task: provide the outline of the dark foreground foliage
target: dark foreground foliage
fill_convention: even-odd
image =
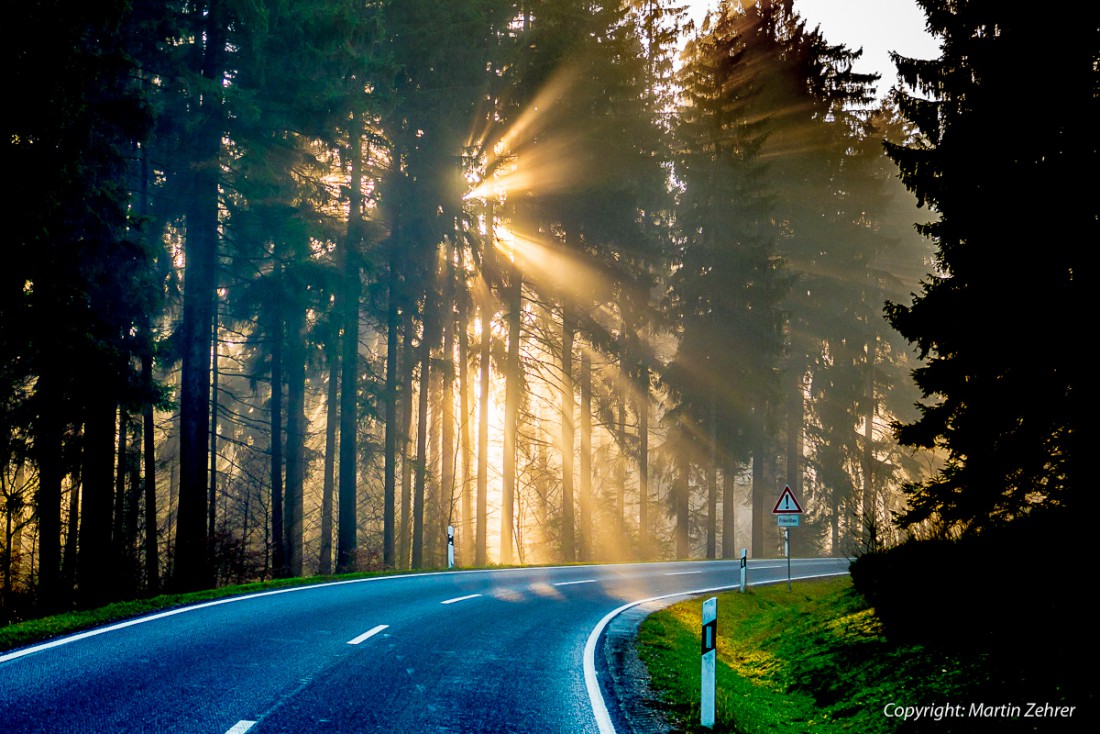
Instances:
[[[1036,514],[978,535],[968,535],[956,540],[913,540],[888,551],[862,556],[852,564],[851,572],[855,587],[873,606],[887,636],[900,642],[935,646],[960,654],[988,656],[990,674],[999,680],[998,690],[1008,697],[1025,696],[1034,685],[1046,680],[1069,660],[1079,658],[1084,641],[1091,638],[1089,618],[1096,616],[1081,591],[1092,584],[1084,574],[1080,523],[1058,509]],[[1067,692],[1091,696],[1083,679],[1076,675],[1066,680]]]

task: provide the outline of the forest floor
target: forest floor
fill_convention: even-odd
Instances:
[[[789,593],[785,584],[757,587],[744,594],[733,592],[718,594],[716,725],[712,731],[699,726],[701,599],[689,600],[650,615],[638,630],[638,651],[650,674],[652,691],[661,698],[676,731],[756,733],[849,732],[1074,732],[1094,725],[1095,695],[1084,691],[1066,665],[1041,669],[1014,659],[1012,650],[942,649],[926,644],[893,642],[885,636],[874,612],[845,578],[795,583]]]

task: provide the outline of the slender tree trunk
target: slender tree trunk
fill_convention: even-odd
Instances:
[[[339,464],[338,494],[337,573],[356,571],[358,515],[357,511],[358,417],[359,319],[361,283],[360,272],[360,250],[362,239],[362,188],[363,170],[362,149],[363,125],[360,117],[355,115],[349,133],[349,143],[351,150],[351,175],[349,185],[349,211],[346,238],[340,255],[343,279],[337,310],[341,315],[343,334],[341,360]]]
[[[328,364],[328,382],[326,396],[326,432],[323,477],[320,541],[318,571],[319,575],[330,575],[333,569],[332,556],[333,509],[337,447],[338,411],[337,407],[339,375],[338,328],[333,327],[326,346],[326,357]]]
[[[766,502],[764,480],[764,467],[763,450],[758,442],[753,452],[752,461],[752,514],[751,553],[753,558],[763,558],[769,555],[765,547],[765,524],[769,518],[765,507]]]
[[[98,607],[114,597],[117,568],[112,547],[112,526],[115,446],[115,406],[104,393],[92,393],[87,396],[88,402],[84,435],[84,495],[81,515],[77,569],[80,602],[83,607]]]
[[[76,580],[77,550],[78,544],[78,524],[80,513],[82,485],[81,476],[77,471],[70,475],[70,489],[65,543],[61,571],[62,584],[66,590],[66,595],[70,595]]]
[[[494,266],[495,227],[493,206],[491,202],[487,204],[486,222],[488,230],[482,251],[482,276],[484,280],[484,292],[480,310],[481,332],[480,359],[480,384],[478,438],[477,501],[477,516],[475,566],[484,566],[487,562],[487,510],[489,406],[493,309],[493,297],[492,293]]]
[[[221,94],[210,90],[221,90],[224,65],[226,23],[221,0],[209,0],[206,10],[204,41],[200,71],[204,81],[203,92],[197,94],[199,126],[195,135],[195,156],[193,170],[193,188],[188,199],[186,248],[185,256],[180,416],[180,483],[174,571],[176,587],[181,590],[195,590],[212,585],[206,535],[207,487],[205,470],[209,447],[210,409],[210,337],[213,319],[213,300],[219,231],[219,190],[221,141],[224,127]]]
[[[455,320],[453,311],[455,270],[453,247],[449,247],[447,261],[444,274],[443,312],[444,316],[443,329],[443,356],[441,362],[441,409],[440,497],[442,501],[440,509],[440,538],[446,538],[446,528],[450,523],[455,502],[455,432],[454,387],[455,382],[454,341]],[[444,548],[444,565],[446,554],[446,548]]]
[[[114,454],[115,459],[113,524],[111,530],[113,565],[117,573],[125,564],[127,540],[125,536],[125,504],[127,469],[127,444],[128,420],[125,410],[119,410],[116,426],[117,430],[117,441]],[[120,592],[123,588],[122,574],[118,572],[116,579]]]
[[[147,592],[151,595],[157,594],[160,587],[160,578],[158,540],[158,519],[156,491],[155,419],[152,398],[153,384],[151,342],[146,344],[142,351],[141,360],[142,378],[148,397],[143,406],[143,477],[145,533],[144,540],[146,583]]]
[[[283,444],[282,394],[283,378],[283,356],[282,317],[278,299],[271,306],[273,325],[271,329],[271,384],[269,408],[270,418],[271,525],[271,536],[273,544],[273,572],[276,577],[285,577],[287,568],[284,527]]]
[[[60,607],[63,595],[62,588],[64,579],[61,549],[61,520],[62,486],[64,474],[62,457],[63,433],[57,397],[49,395],[53,382],[44,375],[39,381],[39,396],[42,400],[43,408],[34,444],[35,458],[39,468],[39,486],[36,493],[39,539],[38,545],[39,559],[39,592],[43,611],[54,611]],[[76,516],[70,503],[70,521],[74,520]],[[75,535],[70,530],[70,536],[75,550]],[[77,493],[75,482],[72,491]]]
[[[521,334],[522,296],[522,276],[515,266],[509,268],[506,300],[508,337],[505,376],[506,381],[502,499],[501,530],[501,564],[512,564],[515,524],[515,511],[517,440],[519,409],[519,390],[522,377],[519,356]]]
[[[140,422],[135,424],[127,460],[128,478],[128,490],[125,505],[125,536],[127,540],[126,552],[127,594],[136,594],[140,585],[140,568],[138,548],[138,525],[141,493],[140,448],[142,427]]]
[[[567,563],[575,560],[575,529],[573,472],[574,474],[574,400],[572,370],[573,345],[575,330],[575,323],[568,305],[563,304],[562,327],[562,384],[561,407],[562,441],[562,560]]]
[[[432,306],[430,296],[425,306],[423,334],[420,349],[420,374],[418,394],[417,438],[413,504],[412,558],[411,564],[414,569],[423,567],[425,498],[428,463],[428,411],[431,373],[430,367]]]
[[[473,458],[470,427],[471,412],[470,397],[471,390],[469,364],[468,319],[467,302],[464,298],[459,305],[458,354],[460,403],[461,501],[461,516],[459,542],[459,553],[462,565],[470,565],[474,558],[475,551],[474,528],[476,524],[473,507],[473,494],[470,482],[472,473]]]
[[[582,348],[580,360],[580,477],[579,496],[580,518],[580,560],[585,562],[594,560],[592,529],[593,498],[592,493],[592,408],[591,357],[587,348]]]
[[[412,389],[416,356],[413,344],[413,333],[414,327],[411,318],[406,318],[403,328],[403,336],[399,358],[400,384],[399,404],[401,431],[399,437],[401,460],[401,508],[399,542],[399,563],[402,568],[410,567],[412,494],[414,467],[415,462],[410,452],[413,412],[413,393]]]
[[[875,552],[878,546],[874,478],[874,453],[873,432],[876,402],[874,393],[875,387],[874,365],[876,358],[876,348],[875,337],[870,337],[867,346],[867,389],[865,402],[864,421],[862,504],[862,530],[864,537],[864,552]]]
[[[287,384],[287,432],[285,532],[288,573],[291,577],[303,576],[303,547],[305,438],[308,428],[305,412],[305,318],[304,305],[299,302],[302,291],[295,278],[292,312],[288,315]]]
[[[722,559],[732,559],[737,557],[735,534],[736,530],[735,487],[735,474],[727,464],[722,470]]]
[[[687,559],[690,555],[690,533],[689,529],[690,517],[690,466],[684,449],[677,453],[676,461],[677,465],[673,486],[676,523],[675,528],[675,555],[677,559]]]
[[[397,417],[399,380],[398,367],[398,330],[400,325],[398,304],[397,259],[395,255],[390,256],[388,279],[386,332],[387,338],[385,410],[384,485],[383,520],[383,563],[386,568],[393,568],[397,566],[395,535],[396,507],[396,467],[400,428]],[[391,249],[396,253],[396,246]]]
[[[717,418],[716,399],[712,396],[708,418],[709,428],[709,453],[707,465],[707,484],[708,502],[707,533],[705,555],[706,559],[715,559],[717,547],[717,430]]]
[[[639,552],[643,560],[650,558],[649,497],[649,474],[648,469],[649,433],[649,377],[647,368],[643,365],[640,370],[639,391],[636,408],[639,420],[638,468],[639,472]]]
[[[211,378],[210,437],[207,530],[211,568],[216,570],[215,543],[216,518],[217,458],[218,454],[217,437],[219,390],[219,348],[218,341],[219,319],[217,307],[217,298],[215,294],[211,343]]]
[[[442,389],[441,371],[438,366],[441,360],[439,349],[432,347],[432,358],[436,366],[432,371],[429,385],[428,422],[428,444],[426,484],[426,496],[424,508],[424,535],[423,556],[426,566],[435,567],[439,566],[438,542],[440,538],[439,520],[441,513],[440,457],[442,452],[441,429],[441,401]],[[442,318],[441,312],[435,317]],[[441,310],[443,304],[437,305]]]

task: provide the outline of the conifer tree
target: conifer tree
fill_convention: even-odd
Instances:
[[[915,144],[888,146],[906,184],[936,217],[919,228],[936,246],[936,272],[928,275],[910,304],[893,304],[887,313],[892,324],[917,347],[927,363],[913,372],[924,397],[920,419],[899,428],[901,442],[919,446],[941,446],[950,454],[945,468],[929,481],[911,488],[911,507],[903,522],[911,525],[936,516],[948,527],[977,530],[1017,518],[1037,508],[1082,508],[1081,464],[1087,385],[1078,344],[1087,281],[1084,244],[1100,240],[1095,192],[1078,175],[1096,169],[1100,30],[1095,6],[1089,6],[1053,33],[1036,32],[1034,8],[983,0],[921,0],[929,29],[941,42],[941,56],[934,60],[895,59],[908,92],[896,94],[900,111],[921,133]],[[1021,94],[1041,90],[1041,100],[1020,107]]]

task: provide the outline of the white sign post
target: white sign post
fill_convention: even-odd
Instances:
[[[716,613],[717,601],[715,596],[704,601],[702,609],[701,670],[701,726],[713,728],[715,721],[715,693],[717,618]]]
[[[785,487],[772,512],[777,516],[777,526],[784,528],[784,554],[787,560],[787,581],[788,591],[791,591],[791,560],[789,538],[789,527],[799,527],[799,518],[803,511],[789,486]]]
[[[447,550],[448,568],[450,569],[454,568],[455,555],[454,526],[449,525],[447,529]]]

